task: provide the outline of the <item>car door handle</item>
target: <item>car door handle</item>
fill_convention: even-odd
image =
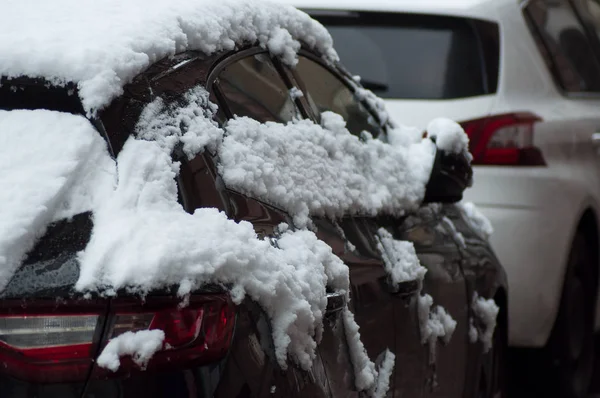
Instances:
[[[346,304],[346,293],[339,292],[327,293],[327,301],[326,314],[329,315],[335,314],[339,312],[345,308]]]

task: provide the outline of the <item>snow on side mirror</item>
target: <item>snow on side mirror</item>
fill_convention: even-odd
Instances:
[[[445,203],[453,203],[462,200],[464,190],[472,185],[473,179],[473,171],[471,165],[472,156],[468,151],[469,139],[460,125],[453,121],[445,118],[439,118],[431,121],[428,126],[425,135],[435,143],[437,149],[431,174],[426,189],[424,203],[440,202]]]

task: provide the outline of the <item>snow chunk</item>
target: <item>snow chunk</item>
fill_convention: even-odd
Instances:
[[[190,160],[197,154],[207,148],[211,151],[215,151],[223,136],[223,132],[213,118],[218,106],[209,101],[209,93],[202,86],[197,86],[186,93],[183,98],[184,104],[178,102],[167,107],[161,97],[156,99],[145,107],[136,126],[136,135],[142,139],[156,141],[166,153],[171,153],[177,144],[183,144],[183,151]]]
[[[471,160],[471,156],[468,150],[469,139],[462,127],[457,123],[449,119],[443,118],[436,118],[429,123],[427,127],[428,136],[436,141],[437,147],[450,153],[459,154],[466,153]]]
[[[285,369],[288,353],[303,369],[309,369],[315,356],[316,343],[322,332],[322,319],[326,306],[326,285],[342,291],[349,289],[348,268],[332,252],[331,248],[309,231],[284,231],[278,239],[276,248],[266,240],[258,239],[252,225],[247,222],[234,223],[223,213],[211,208],[199,208],[192,214],[187,214],[178,203],[175,179],[177,166],[158,143],[130,138],[118,156],[118,184],[112,196],[96,209],[91,239],[84,251],[80,253],[81,273],[75,289],[83,291],[126,288],[143,294],[162,287],[180,285],[179,294],[183,296],[205,283],[220,283],[228,285],[234,299],[239,303],[246,294],[261,305],[271,319],[277,360]]]
[[[447,313],[443,307],[437,305],[432,311],[433,299],[430,295],[426,294],[418,298],[418,313],[419,317],[422,343],[424,344],[428,343],[430,351],[430,363],[434,363],[437,340],[439,337],[446,344],[449,342],[457,326],[457,322]]]
[[[373,394],[374,398],[384,398],[389,390],[390,380],[393,372],[395,361],[395,355],[386,349],[382,363],[378,370],[378,375],[375,393]]]
[[[408,146],[419,143],[424,137],[424,132],[416,127],[412,127],[403,125],[400,125],[394,128],[388,129],[387,136],[387,141],[393,146]]]
[[[228,187],[284,209],[294,216],[294,223],[301,228],[309,223],[309,216],[325,216],[336,218],[349,214],[375,215],[379,212],[402,214],[405,210],[417,208],[423,197],[435,154],[435,145],[429,138],[408,146],[393,146],[376,139],[368,139],[364,142],[349,132],[342,117],[330,111],[322,114],[322,127],[308,120],[298,120],[284,124],[268,122],[263,124],[245,117],[230,120],[226,127],[226,134],[219,152],[218,169]]]
[[[347,307],[342,313],[346,336],[347,343],[348,343],[350,359],[354,368],[355,378],[355,386],[360,391],[373,391],[376,386],[378,375],[375,365],[370,359],[363,344],[360,339],[359,327],[355,320],[354,315]]]
[[[109,156],[105,142],[85,118],[69,114],[43,110],[24,110],[0,111],[0,289],[4,288],[28,251],[32,249],[37,239],[43,235],[46,228],[51,222],[90,210],[107,197],[114,187],[116,174],[113,160]]]
[[[142,330],[135,332],[126,332],[110,340],[96,361],[99,366],[110,370],[115,373],[120,367],[120,357],[125,356],[131,356],[133,360],[143,370],[153,355],[162,348],[165,335],[162,330]]]
[[[290,6],[268,1],[250,0],[127,0],[57,0],[49,2],[30,0],[5,0],[0,18],[0,24],[3,28],[0,34],[0,75],[11,77],[25,76],[46,78],[56,83],[71,81],[78,84],[80,97],[87,112],[92,113],[108,105],[111,100],[122,93],[123,86],[157,60],[188,50],[198,50],[208,54],[224,50],[231,50],[244,43],[257,42],[288,64],[293,65],[301,42],[323,54],[328,62],[338,61],[338,57],[332,47],[332,39],[325,28],[306,14]]]
[[[485,354],[493,347],[493,337],[497,321],[497,316],[499,312],[499,308],[493,299],[486,299],[482,297],[479,297],[477,293],[474,293],[472,304],[473,312],[482,324],[484,330],[476,330],[478,339],[483,343],[483,350]]]
[[[289,91],[290,97],[294,100],[296,99],[304,96],[304,94],[301,90],[296,87],[292,87]]]
[[[354,92],[357,99],[366,102],[371,110],[374,111],[378,118],[378,120],[381,126],[384,126],[389,123],[393,124],[386,109],[385,105],[385,101],[381,98],[377,96],[370,90],[363,88],[357,85]]]
[[[451,233],[455,242],[462,248],[466,248],[466,243],[464,237],[456,228],[456,227],[451,219],[445,216],[443,216],[442,221],[448,228],[450,233]]]
[[[487,217],[481,213],[475,205],[471,202],[460,202],[455,205],[461,210],[461,211],[472,228],[480,234],[484,239],[489,239],[493,232],[493,228],[491,223]]]
[[[428,270],[421,265],[412,242],[395,240],[390,232],[384,228],[380,228],[377,232],[377,246],[382,256],[386,270],[390,276],[393,285],[412,280],[417,280],[421,281]]]

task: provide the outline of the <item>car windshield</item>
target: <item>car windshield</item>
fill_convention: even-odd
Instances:
[[[495,82],[491,82],[487,74],[492,74],[497,79],[497,58],[491,61],[490,70],[486,70],[486,51],[475,25],[470,19],[419,15],[387,14],[367,12],[355,12],[339,13],[309,10],[310,14],[324,24],[331,33],[342,63],[361,77],[362,84],[383,98],[445,99],[478,96],[495,91]]]

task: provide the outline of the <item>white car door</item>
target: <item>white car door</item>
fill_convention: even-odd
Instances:
[[[600,2],[596,0],[560,0],[556,1],[540,0],[530,0],[524,10],[533,35],[550,71],[556,86],[561,94],[545,103],[550,107],[537,105],[547,114],[540,114],[546,122],[540,123],[536,130],[536,142],[553,168],[566,184],[563,189],[572,193],[573,200],[563,206],[565,212],[578,212],[580,206],[595,208],[600,200]],[[573,214],[573,222],[578,222],[579,214]],[[556,225],[557,228],[570,228],[572,225]],[[568,248],[571,242],[564,242]],[[596,315],[596,323],[600,317]]]

